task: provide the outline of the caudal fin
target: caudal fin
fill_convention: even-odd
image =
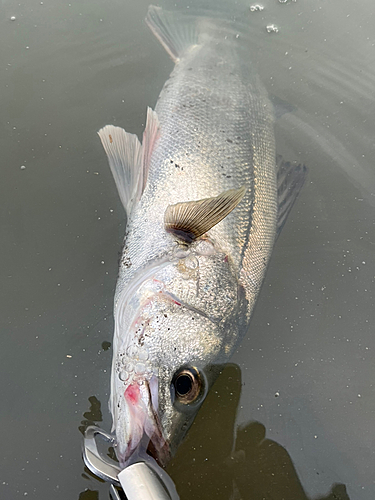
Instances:
[[[161,8],[150,4],[146,18],[146,22],[152,32],[162,45],[175,63],[177,63],[186,50],[190,47],[198,44],[199,30],[198,22],[196,17],[165,11]]]

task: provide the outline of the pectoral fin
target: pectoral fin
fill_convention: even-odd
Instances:
[[[281,156],[277,156],[277,174],[278,196],[278,209],[277,232],[277,236],[279,235],[281,230],[284,225],[292,207],[297,198],[300,191],[307,177],[307,169],[305,165],[287,162],[284,161]]]
[[[233,189],[223,192],[219,196],[195,201],[180,203],[168,206],[165,213],[165,229],[187,243],[190,243],[200,237],[223,219],[238,205],[245,193],[246,187],[244,186],[239,189]]]

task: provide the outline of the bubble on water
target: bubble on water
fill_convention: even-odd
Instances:
[[[129,376],[129,373],[125,370],[124,370],[119,373],[119,378],[121,381],[125,381],[128,380]]]
[[[137,356],[138,350],[136,346],[134,345],[130,345],[126,350],[126,354],[131,358],[133,358]]]
[[[214,246],[209,241],[205,240],[200,240],[196,243],[195,250],[197,254],[205,256],[212,255],[216,252],[215,251]]]
[[[272,24],[266,26],[266,31],[269,33],[278,33],[279,29],[276,25]]]
[[[186,256],[185,263],[186,268],[191,269],[195,269],[199,267],[199,262],[197,258],[193,255],[191,255],[187,257]]]
[[[146,368],[144,363],[136,363],[135,368],[135,373],[140,374],[140,373],[144,373],[146,369]]]
[[[148,362],[145,366],[145,374],[148,375],[153,371],[152,367]]]
[[[259,4],[255,4],[250,6],[250,11],[253,12],[260,11],[264,10],[264,6],[263,6]]]
[[[11,21],[15,21],[16,20],[16,16],[11,16],[10,19]]]
[[[142,349],[138,354],[138,359],[141,361],[147,361],[149,357],[149,353],[144,349]]]
[[[187,250],[185,248],[181,248],[181,246],[174,247],[172,259],[176,258],[181,259],[185,258],[188,254]]]
[[[26,167],[27,166],[23,165],[19,168],[22,170],[26,169]]]

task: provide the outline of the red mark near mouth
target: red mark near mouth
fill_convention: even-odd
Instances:
[[[127,388],[124,393],[125,398],[127,401],[133,405],[135,405],[138,403],[140,396],[140,390],[138,384],[132,384],[127,387]]]

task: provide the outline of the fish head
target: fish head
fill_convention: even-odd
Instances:
[[[225,255],[215,256],[216,268],[209,265],[210,256],[190,255],[164,268],[143,283],[126,303],[123,322],[119,313],[115,315],[116,329],[127,328],[127,335],[118,335],[118,339],[124,339],[121,345],[114,346],[111,399],[110,403],[117,443],[117,455],[121,464],[125,466],[134,461],[140,452],[147,452],[164,466],[174,454],[192,423],[198,410],[219,372],[218,366],[227,360],[230,355],[238,333],[235,319],[237,311],[237,283],[229,271],[226,279],[219,266],[231,270]],[[187,270],[199,268],[200,273],[186,275]]]
[[[116,386],[112,411],[114,418],[114,426],[116,431],[117,453],[120,463],[124,466],[135,460],[140,453],[147,451],[160,465],[165,465],[174,454],[194,419],[216,375],[215,366],[210,363],[217,357],[221,349],[217,327],[206,318],[181,306],[175,305],[176,311],[163,309],[159,324],[151,320],[144,331],[145,339],[143,345],[131,344],[116,363],[115,385]],[[149,342],[148,333],[154,337],[157,333],[155,327],[160,328],[159,349],[153,349]],[[174,336],[163,338],[162,332],[172,332]]]

